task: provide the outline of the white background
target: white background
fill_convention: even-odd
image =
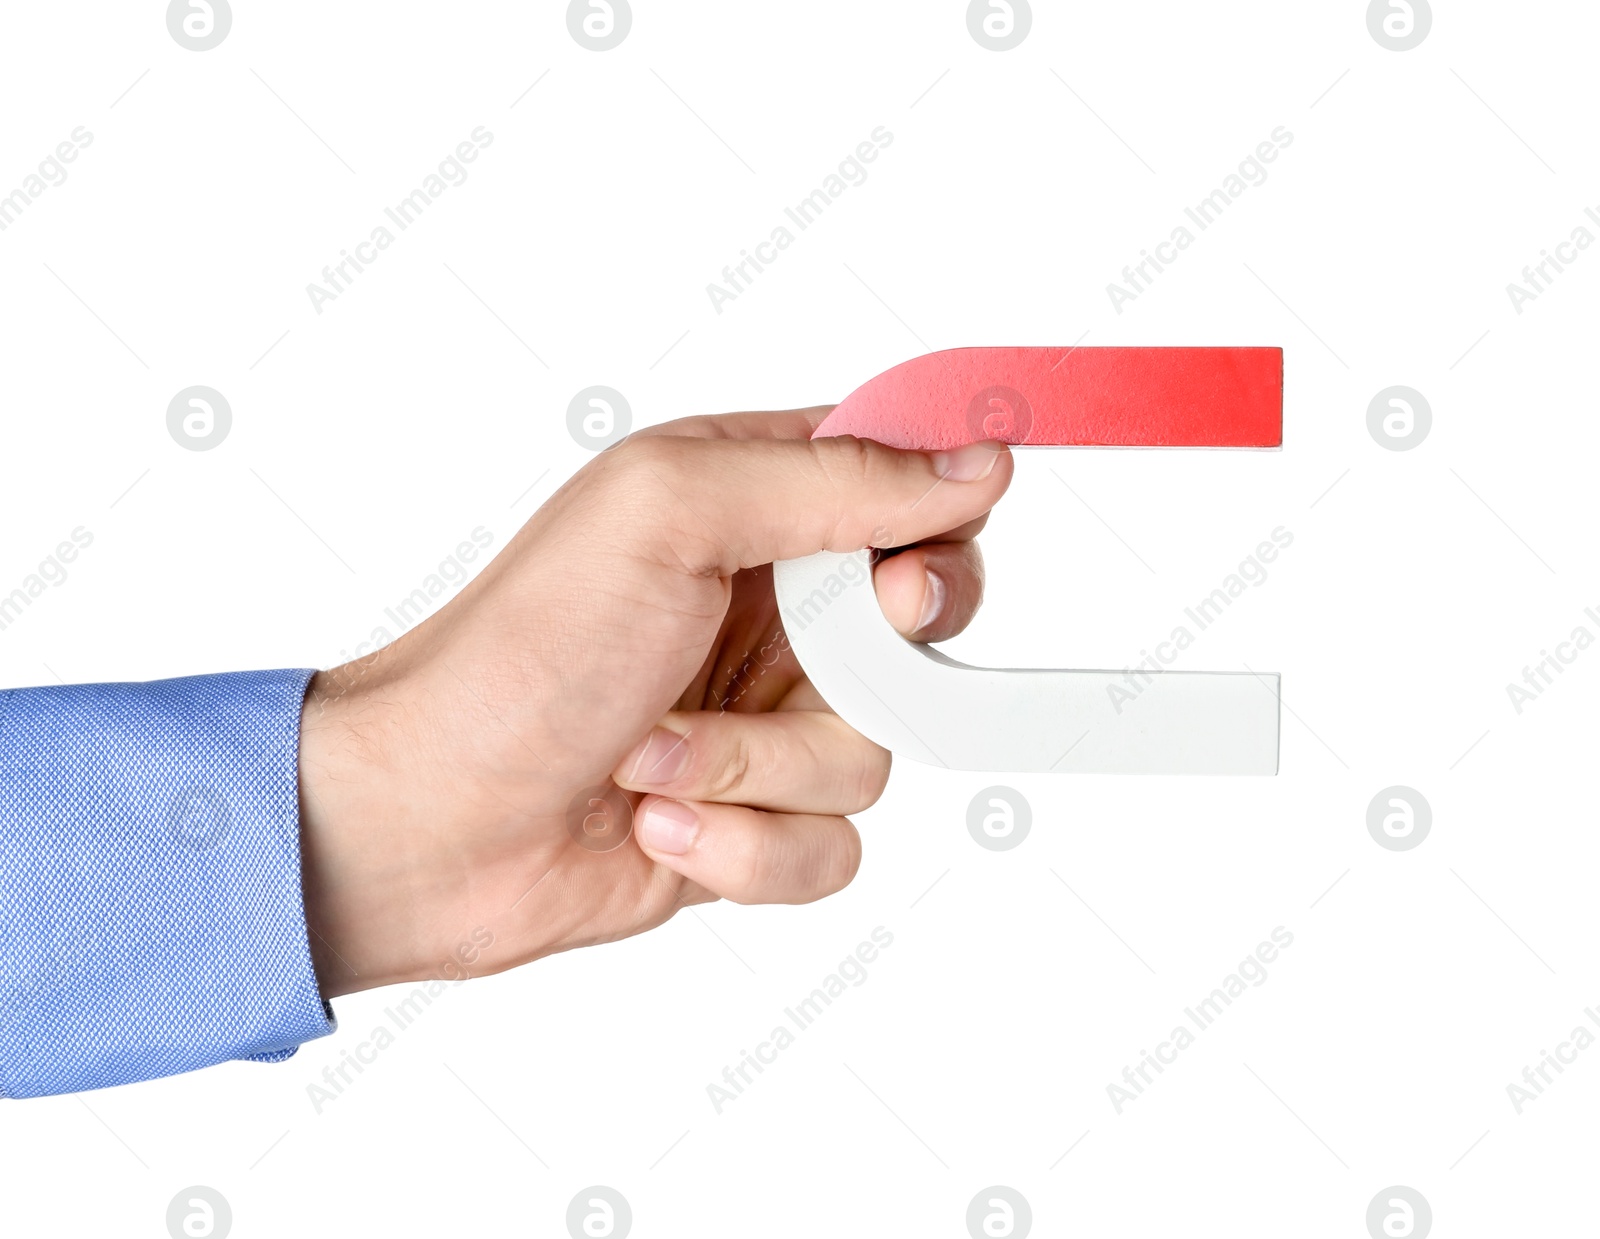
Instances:
[[[1130,665],[1281,524],[1295,541],[1178,665],[1283,673],[1283,772],[1262,779],[1015,777],[1035,824],[1014,851],[985,851],[966,831],[966,803],[994,779],[902,764],[862,826],[867,858],[849,890],[811,908],[698,908],[648,936],[452,989],[320,1115],[305,1088],[380,1022],[393,991],[340,1000],[341,1031],[280,1066],[252,1065],[0,1109],[8,1234],[164,1235],[167,1201],[191,1183],[225,1194],[239,1235],[564,1234],[567,1201],[591,1183],[626,1195],[637,1235],[965,1235],[967,1202],[991,1183],[1021,1191],[1042,1234],[1363,1235],[1373,1194],[1400,1183],[1429,1199],[1439,1236],[1567,1233],[1591,1202],[1600,1050],[1586,1053],[1518,1116],[1505,1089],[1600,1003],[1594,918],[1593,699],[1600,652],[1587,652],[1519,716],[1505,689],[1600,603],[1593,551],[1595,250],[1517,315],[1505,286],[1600,207],[1592,105],[1594,6],[1442,3],[1421,46],[1394,53],[1368,35],[1364,3],[1037,4],[1029,38],[1003,54],[976,44],[961,3],[637,4],[627,41],[597,54],[568,36],[562,4],[236,4],[229,38],[206,53],[177,46],[158,3],[7,6],[0,43],[0,194],[12,191],[78,125],[94,142],[0,237],[0,593],[18,585],[76,525],[94,537],[67,577],[0,634],[0,685],[73,682],[341,662],[479,524],[498,546],[588,455],[566,433],[567,401],[592,383],[623,391],[639,426],[693,413],[824,403],[920,351],[973,344],[1281,344],[1287,373],[1282,453],[1027,453],[986,537],[990,605],[951,652],[974,663]],[[1140,1099],[1117,1114],[1105,1089],[1279,925],[1295,943]],[[880,125],[894,144],[747,292],[716,314],[704,289]],[[305,289],[479,125],[495,139],[455,186],[319,316]],[[894,946],[720,1116],[705,1089],[880,924]],[[1280,125],[1294,142],[1150,290],[1116,313],[1105,289]],[[170,397],[196,383],[226,394],[235,424],[216,450],[182,451],[165,428]],[[1366,430],[1367,402],[1394,383],[1426,394],[1434,428],[1414,451],[1385,451]],[[1433,832],[1411,852],[1381,849],[1365,828],[1368,801],[1398,783],[1431,802]]]

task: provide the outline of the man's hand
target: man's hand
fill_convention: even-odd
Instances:
[[[894,627],[915,640],[941,640],[963,629],[980,603],[983,569],[973,538],[1011,478],[1011,454],[1000,444],[977,444],[948,453],[903,452],[852,438],[808,439],[827,408],[692,419],[642,431],[595,458],[540,509],[497,558],[442,611],[376,654],[317,675],[307,695],[300,748],[304,881],[312,951],[325,997],[413,979],[499,971],[558,951],[621,938],[662,924],[681,906],[723,897],[740,902],[807,902],[842,889],[857,871],[861,841],[845,815],[868,808],[884,790],[890,756],[831,713],[790,653],[772,591],[770,561],[866,547],[901,548],[875,566],[876,596]]]

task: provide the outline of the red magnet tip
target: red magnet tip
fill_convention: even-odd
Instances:
[[[1282,349],[1273,347],[979,347],[947,350],[917,357],[884,372],[850,394],[819,426],[813,437],[853,435],[904,449],[946,449],[986,438],[1018,445],[1157,447],[1273,448],[1282,446]]]

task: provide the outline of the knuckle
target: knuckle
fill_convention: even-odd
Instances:
[[[859,870],[862,854],[861,838],[853,823],[844,817],[812,818],[804,832],[791,838],[784,850],[782,861],[773,875],[773,885],[780,890],[786,902],[810,903],[836,893],[849,885]]]
[[[815,879],[815,886],[809,898],[819,899],[838,892],[850,884],[858,872],[862,857],[862,846],[859,832],[848,818],[833,819]]]
[[[877,802],[886,788],[892,761],[890,752],[863,736],[835,715],[831,717],[833,734],[818,742],[814,758],[822,769],[829,771],[836,801],[844,813],[862,812]]]
[[[882,451],[881,446],[869,440],[847,435],[817,440],[819,463],[830,481],[836,484],[858,485],[869,477]]]
[[[832,524],[827,531],[826,546],[831,551],[857,551],[864,539],[873,546],[892,546],[896,540],[890,520],[897,508],[895,499],[908,464],[900,452],[869,439],[857,439],[852,435],[839,435],[833,439],[819,439],[813,441],[823,491],[832,498]],[[864,533],[861,507],[863,496],[874,496],[879,520],[870,533]]]
[[[769,854],[770,843],[753,838],[738,851],[724,885],[727,896],[732,902],[743,904],[758,904],[768,902],[768,892],[773,885]]]
[[[833,519],[825,541],[829,549],[859,549],[860,539],[845,537],[843,531],[852,524],[851,509],[859,506],[861,496],[886,490],[882,484],[894,467],[895,455],[892,450],[872,441],[849,435],[814,441],[816,461],[825,492],[832,497]],[[872,541],[881,544],[883,529],[874,530]]]
[[[726,799],[745,788],[752,769],[752,742],[748,727],[730,727],[727,742],[720,747],[722,751],[712,770],[708,772],[708,796],[713,799]]]
[[[870,750],[863,754],[859,785],[858,807],[849,810],[849,812],[859,812],[869,808],[880,799],[886,788],[891,769],[892,759],[889,751],[871,743]]]
[[[697,480],[696,460],[693,455],[705,441],[670,435],[632,435],[598,457],[602,490],[594,497],[606,530],[630,547],[648,552],[660,563],[692,577],[714,578],[732,571],[724,561],[726,547],[695,513]],[[699,461],[701,474],[706,464]]]
[[[860,836],[853,823],[843,817],[814,817],[794,821],[794,829],[758,832],[732,859],[719,886],[732,902],[743,904],[785,903],[802,904],[817,901],[845,888],[858,873],[863,853]]]
[[[682,447],[672,436],[656,435],[631,435],[604,453],[600,459],[608,464],[607,472],[622,485],[636,485],[641,477],[653,474],[670,477],[678,471]]]

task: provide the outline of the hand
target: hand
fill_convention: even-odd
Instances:
[[[314,676],[304,707],[300,765],[305,899],[314,961],[326,997],[408,980],[495,972],[565,949],[623,938],[663,923],[681,906],[722,897],[746,903],[811,901],[844,887],[859,867],[860,839],[845,815],[869,807],[885,787],[890,756],[833,715],[806,679],[785,640],[771,587],[771,560],[866,547],[901,548],[875,565],[875,590],[887,618],[912,640],[943,640],[966,626],[981,600],[982,566],[973,538],[1011,479],[1011,456],[1002,444],[975,444],[950,453],[904,452],[848,437],[808,440],[827,408],[695,418],[640,432],[595,458],[542,507],[494,561],[443,610],[374,655]]]

